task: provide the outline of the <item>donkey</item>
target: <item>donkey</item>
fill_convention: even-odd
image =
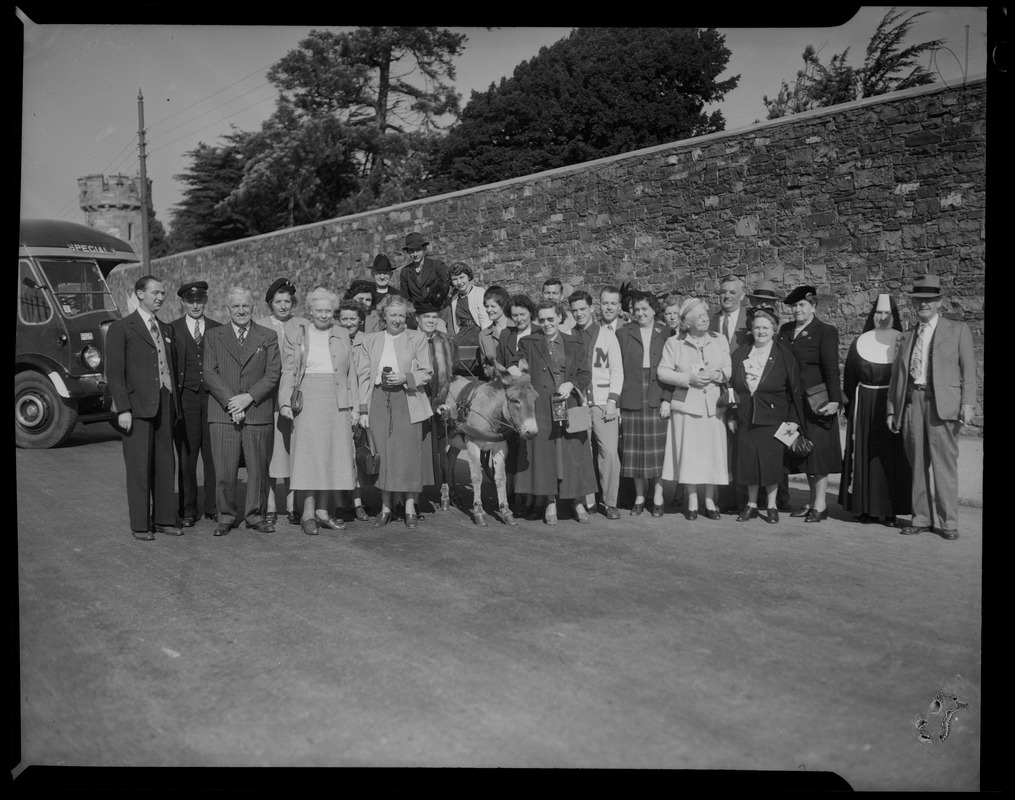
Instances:
[[[473,489],[473,521],[478,526],[487,526],[487,518],[482,505],[481,492],[483,481],[481,453],[488,450],[497,492],[500,518],[506,525],[518,525],[508,505],[505,466],[508,433],[514,431],[527,440],[534,438],[538,431],[535,415],[536,391],[527,372],[527,366],[522,359],[520,375],[513,375],[497,363],[498,376],[488,383],[457,376],[451,380],[447,399],[454,433],[450,437],[450,446],[466,450]]]

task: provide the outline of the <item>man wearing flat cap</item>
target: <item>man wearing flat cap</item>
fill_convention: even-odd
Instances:
[[[400,293],[412,305],[419,301],[425,300],[431,287],[439,282],[447,285],[451,284],[450,270],[443,262],[426,254],[426,249],[429,244],[419,232],[412,232],[406,236],[404,250],[410,258],[410,262],[401,268],[400,277]]]
[[[398,295],[402,293],[390,286],[394,268],[387,256],[380,254],[375,257],[371,269],[371,276],[374,283],[372,308],[376,309],[381,301],[391,295]]]
[[[205,518],[214,519],[217,513],[215,499],[216,474],[211,453],[208,414],[208,393],[204,380],[204,338],[207,331],[219,326],[218,322],[205,317],[208,285],[204,280],[183,284],[177,292],[184,309],[184,315],[170,323],[176,335],[178,356],[177,382],[182,414],[176,425],[175,438],[178,460],[178,479],[179,513],[183,527],[192,527],[196,522],[200,513],[198,498],[197,464],[199,455],[203,463],[204,511]]]
[[[912,535],[932,530],[947,540],[958,539],[958,436],[961,425],[972,423],[976,396],[976,364],[971,331],[966,323],[949,320],[939,314],[943,294],[939,276],[928,274],[915,277],[909,296],[918,319],[917,326],[900,335],[890,383],[887,407],[887,421],[890,431],[902,433],[906,454],[913,471],[912,494],[913,517],[910,525],[902,529],[901,534]],[[933,494],[934,515],[930,507]]]

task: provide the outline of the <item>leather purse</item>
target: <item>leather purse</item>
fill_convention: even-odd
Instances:
[[[357,425],[354,435],[356,467],[360,475],[361,482],[372,486],[379,475],[380,457],[374,450],[369,436],[366,430]]]
[[[587,404],[585,404],[583,395],[576,389],[572,389],[572,393],[578,398],[578,405],[567,408],[567,417],[565,427],[568,433],[577,433],[591,430],[592,426],[591,412]]]
[[[294,416],[298,415],[302,411],[303,405],[303,395],[299,385],[293,388],[289,404]]]
[[[789,448],[791,454],[798,459],[806,459],[813,451],[814,447],[813,442],[806,437],[801,429],[797,437],[793,441]]]
[[[824,383],[821,383],[806,389],[805,394],[807,403],[810,409],[816,416],[820,416],[818,413],[822,407],[829,402],[829,397],[827,389]]]

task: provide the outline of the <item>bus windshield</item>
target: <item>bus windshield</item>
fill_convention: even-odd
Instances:
[[[116,311],[116,306],[96,262],[87,260],[53,260],[39,259],[38,262],[57,299],[59,305],[65,316],[70,317],[101,311]]]

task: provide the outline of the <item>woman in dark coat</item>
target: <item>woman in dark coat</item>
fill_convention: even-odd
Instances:
[[[523,359],[527,362],[533,385],[537,392],[535,410],[538,432],[534,439],[520,442],[515,486],[517,491],[547,497],[544,522],[551,525],[557,522],[557,498],[573,499],[575,518],[585,524],[589,519],[584,503],[586,496],[596,491],[597,486],[588,431],[568,433],[563,423],[553,421],[552,400],[565,397],[570,408],[578,404],[574,392],[583,397],[591,381],[590,360],[587,356],[584,342],[579,336],[563,332],[559,327],[565,315],[560,305],[551,301],[541,301],[537,306],[537,321],[540,331],[519,339],[517,352],[509,365],[517,369]]]
[[[747,486],[748,502],[736,520],[747,521],[760,515],[756,500],[759,487],[764,486],[767,494],[766,522],[774,524],[779,521],[776,499],[779,483],[784,474],[783,455],[787,448],[774,434],[783,422],[801,423],[802,411],[799,394],[799,369],[795,358],[788,348],[774,338],[780,320],[773,306],[761,305],[748,309],[748,323],[753,339],[733,353],[731,385],[737,396],[735,427],[736,440],[734,470],[735,481]]]
[[[894,526],[896,516],[911,514],[912,471],[905,454],[903,438],[891,432],[887,424],[887,407],[888,391],[898,338],[902,330],[898,308],[889,294],[881,294],[873,305],[861,335],[854,340],[845,361],[843,403],[847,413],[846,447],[841,473],[839,503],[860,522],[880,521],[886,526]]]
[[[630,311],[633,321],[618,329],[617,336],[621,351],[624,374],[624,382],[620,397],[622,444],[622,476],[633,478],[636,496],[630,515],[639,515],[644,510],[647,480],[654,482],[652,516],[663,517],[664,509],[662,476],[669,414],[673,388],[658,381],[657,370],[667,340],[674,330],[657,319],[658,303],[651,294],[632,291]]]
[[[506,313],[510,315],[512,326],[500,331],[495,360],[506,367],[510,365],[517,353],[518,340],[536,331],[533,325],[536,311],[534,303],[527,295],[517,294],[510,297],[507,304]],[[514,501],[521,503],[515,510],[515,515],[530,520],[535,514],[535,498],[514,489],[514,481],[517,470],[519,448],[520,444],[516,433],[512,431],[507,438],[507,450],[505,465],[508,492],[515,495]]]
[[[800,371],[806,434],[814,446],[810,456],[800,461],[787,454],[787,465],[790,473],[806,473],[810,489],[809,501],[804,507],[792,513],[792,517],[804,517],[806,522],[819,522],[827,517],[826,496],[829,473],[841,471],[842,461],[838,415],[841,399],[839,375],[838,332],[834,326],[821,321],[815,316],[816,290],[813,286],[799,286],[785,298],[784,303],[790,307],[795,321],[783,324],[778,337],[795,355]],[[816,411],[810,406],[823,402]]]

